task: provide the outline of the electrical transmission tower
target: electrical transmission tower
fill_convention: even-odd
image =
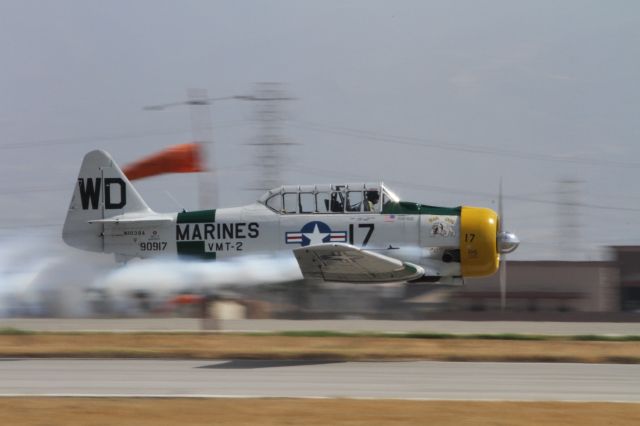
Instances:
[[[580,185],[583,181],[567,178],[557,181],[558,189],[558,202],[557,206],[558,220],[558,230],[557,235],[559,239],[558,241],[559,259],[566,259],[568,253],[575,255],[579,254],[581,249],[580,220],[580,210],[579,206],[580,200]]]
[[[256,101],[257,108],[256,113],[259,130],[257,139],[247,145],[255,145],[255,160],[258,173],[256,180],[250,189],[263,192],[282,184],[281,173],[286,157],[285,148],[290,145],[296,145],[286,139],[283,133],[285,114],[282,106],[284,101],[288,101],[296,99],[287,96],[281,84],[272,82],[262,82],[256,84],[255,92],[253,96],[244,97],[244,100]]]
[[[257,105],[257,119],[260,124],[260,131],[257,140],[248,144],[256,146],[256,155],[255,160],[261,175],[257,178],[257,183],[250,189],[265,191],[281,184],[280,177],[283,162],[286,157],[283,148],[288,145],[295,145],[284,138],[282,129],[285,116],[283,112],[282,102],[296,99],[286,96],[281,83],[257,83],[255,93],[251,95],[238,95],[219,97],[209,97],[207,89],[188,89],[187,94],[187,101],[181,101],[164,104],[145,106],[143,110],[154,111],[159,111],[178,106],[189,106],[190,117],[193,139],[201,148],[202,161],[206,171],[199,173],[199,203],[200,209],[218,208],[218,191],[216,167],[216,159],[214,155],[214,144],[211,117],[211,103],[226,100],[254,101]]]

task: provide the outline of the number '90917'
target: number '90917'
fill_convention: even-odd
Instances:
[[[141,242],[139,245],[141,251],[162,251],[166,249],[167,243],[168,242],[159,242],[155,241],[157,242]]]

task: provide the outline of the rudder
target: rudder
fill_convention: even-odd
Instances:
[[[101,150],[94,150],[85,155],[80,170],[64,225],[62,234],[64,242],[76,248],[93,251],[102,252],[104,248],[104,241],[103,237],[104,223],[88,223],[92,221],[132,213],[139,213],[144,214],[153,213],[109,154]]]

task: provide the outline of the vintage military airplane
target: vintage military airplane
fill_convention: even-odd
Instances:
[[[515,250],[520,242],[515,235],[501,230],[498,215],[491,209],[465,206],[449,208],[402,201],[382,183],[352,183],[325,185],[285,186],[268,191],[255,203],[242,207],[172,213],[156,213],[150,209],[107,152],[96,150],[87,154],[83,161],[63,229],[63,239],[68,245],[81,249],[115,254],[117,259],[145,258],[169,254],[215,260],[244,254],[292,250],[305,278],[339,282],[368,283],[410,281],[454,282],[466,277],[479,277],[495,273],[499,266],[500,255]]]

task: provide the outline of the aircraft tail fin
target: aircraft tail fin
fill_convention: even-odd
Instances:
[[[62,236],[66,244],[77,248],[93,251],[102,252],[104,248],[104,222],[90,222],[130,213],[149,214],[153,213],[109,154],[101,150],[94,150],[85,155],[80,170],[64,225]]]

